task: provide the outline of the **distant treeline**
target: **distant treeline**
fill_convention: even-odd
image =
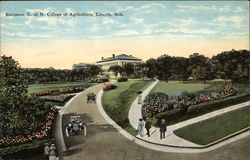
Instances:
[[[29,84],[40,83],[48,83],[59,82],[72,81],[76,81],[85,80],[94,77],[99,74],[101,70],[98,66],[94,65],[91,65],[86,68],[78,68],[70,70],[64,69],[65,70],[51,68],[53,67],[43,69],[39,68],[23,68],[25,74]]]
[[[206,81],[207,80],[211,80],[217,78],[221,78],[226,80],[230,79],[234,83],[249,83],[250,75],[250,51],[244,50],[235,51],[237,50],[232,50],[230,51],[225,51],[211,58],[206,57],[198,53],[194,53],[187,58],[181,57],[176,57],[165,55],[163,55],[155,59],[152,58],[148,60],[143,64],[140,65],[139,69],[142,75],[150,78],[157,77],[162,80],[180,80],[185,81],[189,79]]]
[[[246,50],[233,50],[229,51],[225,51],[211,58],[206,57],[203,55],[198,53],[194,53],[187,58],[183,57],[178,57],[170,56],[165,54],[155,59],[153,58],[148,59],[146,62],[135,66],[131,64],[127,64],[123,68],[119,66],[113,66],[109,69],[117,75],[117,73],[121,73],[121,75],[126,76],[132,78],[139,78],[146,77],[151,78],[156,77],[162,80],[179,80],[183,81],[190,80],[200,80],[206,82],[206,80],[211,80],[217,78],[221,78],[226,80],[230,80],[234,83],[249,83],[250,67],[250,51]],[[41,69],[39,68],[30,69],[28,68],[24,69],[27,79],[30,84],[35,83],[45,83],[65,81],[74,81],[91,79],[102,72],[101,68],[95,65],[91,65],[86,68],[80,68],[69,70],[60,70],[52,68]]]

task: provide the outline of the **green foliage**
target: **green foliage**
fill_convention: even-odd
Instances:
[[[109,67],[109,71],[110,71],[114,72],[115,76],[117,76],[119,72],[121,75],[122,71],[122,67],[119,65],[114,65]]]
[[[188,107],[187,114],[183,115],[183,114],[180,109],[176,109],[161,113],[156,114],[153,118],[154,124],[154,125],[158,126],[161,120],[161,119],[165,119],[167,124],[170,125],[189,119],[195,117],[202,115],[209,112],[227,107],[233,105],[248,101],[250,100],[250,94],[241,94],[243,95],[239,95],[223,99],[209,102],[199,104]]]
[[[128,81],[128,78],[124,77],[121,77],[116,80],[119,82],[123,82]]]
[[[53,67],[41,69],[42,68],[30,68],[22,69],[25,73],[27,81],[28,79],[29,84],[44,83],[52,83],[70,81],[76,81],[89,79],[95,77],[100,73],[102,72],[101,68],[99,66],[95,65],[90,65],[86,68],[77,68],[70,70],[65,70],[67,69],[62,70],[58,69],[54,69]]]
[[[21,135],[27,135],[31,133],[40,129],[45,120],[45,116],[48,112],[51,106],[50,104],[45,104],[43,101],[36,97],[28,97],[27,92],[27,82],[24,75],[23,71],[20,67],[17,61],[16,61],[11,57],[1,56],[0,61],[0,73],[1,77],[0,82],[1,87],[0,94],[0,118],[1,116],[0,125],[0,138],[4,137],[8,135],[10,136]]]
[[[54,140],[50,139],[46,139],[44,140],[35,140],[29,143],[23,144],[17,146],[13,146],[5,147],[0,148],[0,155],[2,155],[4,157],[10,157],[14,155],[12,154],[16,154],[20,152],[22,154],[27,153],[28,156],[31,149],[34,153],[34,149],[37,150],[42,150],[44,146],[45,143],[49,144],[54,143]]]
[[[128,78],[131,74],[133,74],[135,69],[133,64],[131,63],[127,63],[123,65],[122,69],[126,76],[127,74]]]
[[[232,79],[232,82],[235,83],[249,83],[250,67],[249,68],[250,60],[250,51],[244,50],[237,51],[233,49],[234,50],[223,52],[217,55],[212,57],[213,64],[214,64],[216,71],[221,77],[221,78],[228,79]]]

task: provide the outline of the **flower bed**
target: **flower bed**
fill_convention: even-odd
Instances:
[[[45,97],[40,97],[46,101],[52,102],[56,102],[63,103],[67,101],[74,96],[72,95],[61,95],[57,96],[53,96]]]
[[[184,113],[188,111],[187,110],[189,106],[198,104],[211,101],[222,99],[232,96],[236,95],[238,93],[232,88],[226,88],[220,93],[215,93],[208,95],[200,95],[196,97],[193,95],[178,96],[176,97],[167,97],[169,96],[163,93],[156,93],[148,95],[145,99],[143,105],[144,113],[144,117],[146,117],[150,118],[154,115],[158,113],[165,112],[169,110],[176,109],[180,109],[180,111]]]
[[[77,87],[73,87],[57,90],[45,91],[41,91],[33,94],[37,95],[35,96],[46,96],[50,95],[63,94],[74,93],[82,91],[86,89],[87,88],[83,86],[79,86]]]
[[[103,85],[103,89],[104,91],[111,90],[117,88],[117,86],[113,84],[108,83],[104,83]]]
[[[42,139],[46,138],[49,134],[48,132],[50,131],[52,127],[53,121],[54,120],[56,115],[56,111],[54,107],[51,107],[51,109],[47,116],[46,117],[46,121],[41,128],[41,130],[28,135],[23,135],[9,136],[4,137],[0,139],[0,147],[5,147],[9,146],[22,144],[24,143],[31,142],[33,140],[38,139]]]

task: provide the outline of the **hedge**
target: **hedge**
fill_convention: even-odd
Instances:
[[[161,120],[161,119],[165,119],[168,126],[188,119],[202,115],[206,113],[210,112],[237,104],[248,101],[250,100],[250,95],[249,93],[247,94],[243,94],[218,100],[208,102],[195,105],[189,106],[188,110],[186,114],[183,114],[180,109],[175,109],[165,112],[159,113],[154,116],[152,121],[153,123],[153,125],[158,126]]]
[[[128,78],[124,77],[121,77],[116,80],[119,82],[123,82],[128,81]]]
[[[12,146],[0,148],[0,157],[2,156],[4,158],[12,158],[16,156],[22,155],[23,156],[29,156],[31,152],[32,153],[39,153],[43,152],[43,148],[46,143],[51,144],[51,143],[55,143],[53,139],[45,139],[41,140],[33,140],[32,142],[15,146]]]

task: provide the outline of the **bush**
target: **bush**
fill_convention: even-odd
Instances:
[[[116,80],[119,82],[123,82],[128,81],[128,78],[124,77],[121,77]]]
[[[113,84],[107,83],[105,85],[104,83],[103,89],[104,91],[111,90],[117,88],[117,86]]]
[[[239,95],[231,97],[225,98],[227,99],[222,99],[199,104],[188,107],[187,113],[185,114],[183,114],[183,110],[179,109],[176,109],[165,112],[160,113],[156,114],[153,118],[153,125],[159,126],[158,125],[160,124],[161,120],[161,119],[165,119],[168,125],[174,124],[191,118],[199,116],[206,113],[210,112],[227,107],[233,105],[248,101],[250,98],[250,94],[242,94],[244,95]]]
[[[100,83],[109,82],[109,79],[107,78],[95,78],[97,79],[92,79],[87,82],[91,83]]]
[[[5,147],[0,148],[0,156],[3,156],[3,158],[10,159],[11,159],[17,156],[20,158],[20,156],[30,156],[30,154],[34,152],[39,153],[43,153],[43,150],[44,144],[49,143],[47,144],[54,143],[55,143],[54,140],[50,139],[45,139],[43,140],[35,140],[29,143],[19,145],[15,146],[11,146]]]

